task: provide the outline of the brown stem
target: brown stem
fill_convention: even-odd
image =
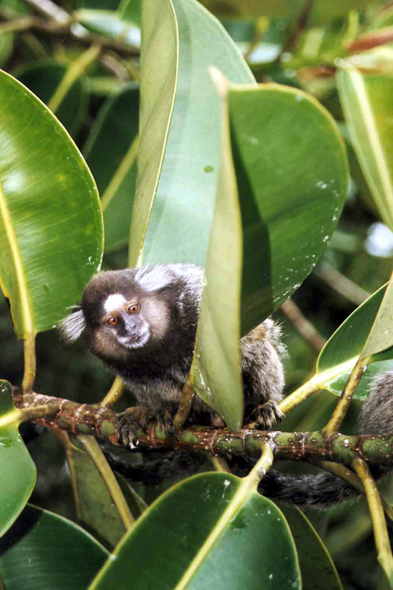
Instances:
[[[296,46],[298,40],[303,31],[307,25],[308,19],[314,3],[314,0],[305,0],[305,2],[298,17],[297,21],[294,27],[291,31],[277,59],[278,62],[281,61],[283,54],[291,52]]]
[[[324,281],[332,289],[352,303],[357,306],[363,303],[370,295],[370,293],[360,287],[354,282],[343,275],[338,271],[326,263],[325,263],[318,266],[314,271],[317,277]]]
[[[319,353],[322,349],[326,342],[326,339],[322,337],[318,331],[313,325],[302,313],[299,307],[294,302],[291,298],[282,304],[280,309],[293,325],[302,337]]]

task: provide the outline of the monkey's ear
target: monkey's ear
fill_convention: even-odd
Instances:
[[[59,329],[62,337],[65,342],[70,344],[74,342],[79,339],[83,332],[86,326],[86,321],[82,310],[79,305],[74,307],[74,311],[61,321],[59,325]]]

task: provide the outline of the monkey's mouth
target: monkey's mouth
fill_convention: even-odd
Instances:
[[[144,332],[136,335],[130,335],[118,337],[118,341],[122,347],[126,348],[126,349],[130,350],[143,347],[147,343],[149,339],[150,335],[148,329]]]

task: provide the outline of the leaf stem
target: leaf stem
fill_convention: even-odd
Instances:
[[[208,455],[210,461],[215,471],[220,472],[231,473],[231,471],[225,459],[222,457],[215,455]]]
[[[257,488],[260,482],[272,465],[274,460],[274,455],[272,447],[272,443],[269,441],[265,441],[262,448],[262,452],[261,456],[253,468],[250,472],[245,479],[249,480],[252,486],[256,486],[254,487]]]
[[[323,432],[327,434],[331,434],[338,431],[345,417],[357,386],[367,367],[371,359],[371,355],[363,358],[359,358],[354,367],[350,375],[343,391],[328,423],[323,429]]]
[[[367,499],[374,531],[375,540],[378,553],[378,560],[389,581],[392,580],[393,572],[393,559],[385,520],[380,496],[377,489],[374,479],[372,477],[367,464],[363,459],[357,458],[353,462],[353,467],[364,487]]]
[[[181,397],[179,404],[177,412],[173,421],[175,431],[180,430],[187,420],[191,409],[194,396],[195,395],[193,385],[192,378],[190,373],[188,378],[182,390]]]
[[[116,377],[110,389],[106,395],[101,402],[103,405],[110,406],[114,405],[122,396],[124,388],[124,384],[120,377]]]
[[[279,403],[279,408],[284,414],[288,414],[292,410],[311,395],[320,389],[323,388],[318,378],[318,374],[315,374],[312,378],[296,390],[289,395],[283,400]]]
[[[23,393],[30,392],[33,388],[35,379],[36,369],[35,339],[35,334],[28,334],[24,341],[24,374],[22,384],[22,389]]]
[[[98,42],[92,44],[78,59],[74,61],[64,76],[56,90],[48,103],[48,108],[54,113],[56,112],[71,87],[80,76],[87,68],[92,63],[97,59],[102,49],[102,45]]]

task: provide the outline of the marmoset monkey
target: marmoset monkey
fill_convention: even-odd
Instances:
[[[62,323],[61,330],[64,337],[70,343],[82,336],[91,352],[122,378],[142,406],[123,413],[117,421],[120,436],[125,443],[134,438],[135,431],[155,419],[165,428],[170,427],[170,420],[176,412],[182,389],[190,371],[194,348],[202,288],[203,268],[188,264],[168,264],[100,273],[93,277],[84,290],[81,303]],[[277,404],[281,400],[284,383],[283,368],[280,357],[283,347],[279,341],[279,328],[270,320],[266,320],[241,340],[242,365],[245,399],[245,420],[254,419],[264,430],[270,427],[282,416]],[[194,399],[191,420],[199,422],[203,414],[213,415],[214,411],[198,397]]]
[[[73,342],[82,336],[91,352],[121,377],[142,406],[131,408],[119,415],[116,424],[121,440],[126,444],[134,439],[136,430],[156,419],[168,431],[179,403],[181,392],[190,370],[193,355],[202,289],[203,268],[189,264],[165,264],[117,271],[102,272],[93,277],[84,290],[81,302],[61,324],[61,331],[66,341]],[[269,429],[282,415],[277,405],[282,398],[284,375],[281,358],[284,348],[280,341],[280,328],[268,319],[240,340],[245,403],[245,425],[252,419],[263,429]],[[350,485],[327,473],[315,476],[295,477],[270,470],[262,481],[260,488],[265,495],[303,506],[325,507],[352,497],[358,494]],[[376,414],[386,416],[383,404],[393,404],[390,394],[393,374],[389,378],[377,381],[369,398],[365,403],[360,420],[360,432],[385,434],[393,430],[386,418],[378,419]],[[214,411],[197,396],[194,400],[190,420],[201,424],[206,417],[214,417]]]

